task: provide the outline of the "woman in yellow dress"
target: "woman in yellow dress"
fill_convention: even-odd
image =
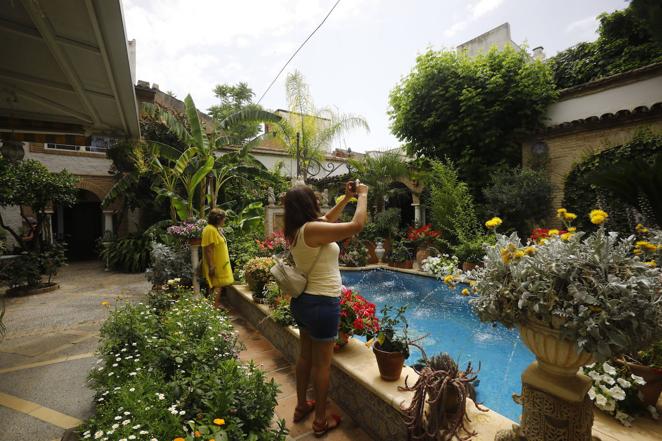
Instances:
[[[202,267],[203,275],[214,294],[214,308],[220,308],[220,301],[223,288],[234,283],[233,272],[230,264],[229,255],[226,239],[221,230],[225,220],[225,211],[214,207],[210,212],[208,216],[208,224],[204,229],[202,233],[203,264]]]

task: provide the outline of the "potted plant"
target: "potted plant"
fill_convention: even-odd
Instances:
[[[356,267],[360,267],[365,266],[368,262],[368,252],[364,244],[356,237],[352,237],[342,242],[341,251],[339,257],[340,263],[345,266]]]
[[[262,241],[256,239],[256,242],[258,245],[260,255],[265,257],[269,257],[280,254],[284,252],[288,249],[288,245],[284,235],[283,231],[276,231]]]
[[[400,378],[404,362],[409,356],[409,346],[411,342],[408,336],[408,324],[405,314],[407,306],[403,306],[397,309],[395,315],[392,315],[393,307],[386,305],[381,309],[380,327],[373,345],[373,351],[376,357],[377,362],[381,378],[386,381],[396,381]]]
[[[651,345],[639,351],[627,355],[616,361],[620,364],[627,367],[632,373],[640,377],[645,381],[645,385],[641,386],[642,402],[648,406],[655,406],[659,398],[662,391],[662,340],[658,340]]]
[[[244,268],[244,277],[249,288],[252,291],[254,300],[259,303],[265,298],[264,288],[266,284],[272,280],[272,276],[270,270],[275,263],[273,259],[269,257],[256,257],[247,262]]]
[[[457,274],[458,270],[458,265],[459,259],[455,256],[451,256],[447,254],[442,254],[439,256],[429,257],[424,260],[421,267],[422,271],[429,273],[442,280],[445,276]]]
[[[179,239],[187,241],[192,245],[200,245],[201,241],[202,232],[208,222],[202,218],[197,220],[188,220],[171,226],[166,229],[167,233]]]
[[[371,338],[379,331],[379,322],[375,314],[375,305],[356,292],[343,286],[340,301],[340,316],[339,333],[334,350],[338,350],[345,346],[352,335],[359,335]]]
[[[466,414],[466,403],[468,398],[474,401],[477,409],[487,412],[488,409],[481,408],[480,404],[475,402],[476,396],[475,387],[478,383],[478,371],[474,371],[470,361],[465,370],[460,370],[457,362],[447,353],[438,354],[428,359],[423,351],[423,358],[418,370],[419,376],[414,386],[409,386],[405,379],[405,387],[399,387],[400,390],[416,392],[408,408],[402,408],[410,439],[438,439],[449,440],[457,438],[462,440],[467,434],[469,437],[477,435],[466,424],[469,420]]]
[[[404,240],[400,239],[401,240],[394,241],[392,245],[391,250],[388,256],[389,266],[393,266],[393,267],[409,269],[413,268],[412,255],[406,244]]]
[[[483,266],[475,274],[478,296],[470,302],[482,321],[501,323],[508,327],[518,326],[524,344],[536,355],[537,361],[527,368],[522,377],[523,383],[567,403],[582,403],[591,386],[590,378],[577,374],[578,368],[596,360],[600,362],[649,344],[662,330],[662,276],[659,269],[645,263],[631,253],[634,246],[634,237],[619,239],[617,233],[608,233],[603,226],[609,214],[595,209],[590,215],[591,222],[599,227],[596,232],[589,234],[571,231],[562,235],[552,234],[542,243],[533,246],[522,243],[515,232],[509,236],[496,234],[496,245],[487,247]],[[531,423],[528,418],[537,411],[528,407],[525,399],[521,433],[525,437]],[[559,209],[559,216],[567,221],[567,210]],[[592,414],[585,414],[586,419],[592,421]]]
[[[409,227],[407,231],[407,239],[415,245],[417,250],[416,255],[416,261],[419,268],[422,264],[423,260],[429,257],[429,249],[441,235],[439,231],[433,230],[431,224],[427,224],[417,228]]]

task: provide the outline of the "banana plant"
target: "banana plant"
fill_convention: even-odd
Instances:
[[[257,143],[247,143],[235,154],[220,155],[220,151],[225,147],[230,147],[231,139],[223,134],[234,124],[249,121],[279,122],[281,118],[276,114],[259,109],[251,108],[234,113],[216,124],[213,132],[207,134],[191,96],[187,95],[184,101],[186,119],[184,124],[169,111],[153,105],[143,106],[146,114],[162,123],[188,147],[174,163],[174,174],[182,185],[186,193],[185,217],[193,217],[195,210],[193,203],[196,191],[198,192],[198,214],[202,217],[206,201],[213,205],[221,189],[239,170],[239,166],[249,167],[239,161],[250,162],[248,151]],[[176,197],[176,186],[167,184],[159,194],[167,195],[175,206],[175,210],[181,219],[181,203]],[[214,178],[212,186],[208,185],[208,175]],[[162,145],[161,149],[167,147],[172,151],[174,147]],[[255,167],[254,173],[258,173],[259,167]],[[212,191],[206,191],[210,186]]]

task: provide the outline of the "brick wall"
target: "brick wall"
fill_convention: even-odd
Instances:
[[[662,115],[658,115],[656,119],[651,120],[626,123],[588,130],[576,129],[570,132],[542,136],[540,139],[547,143],[549,155],[548,171],[550,179],[554,187],[553,194],[553,208],[560,208],[563,197],[563,187],[565,178],[575,163],[579,162],[592,153],[598,152],[608,148],[629,142],[637,131],[646,128],[656,133],[662,133]],[[532,161],[531,147],[533,141],[524,143],[522,153],[524,166],[531,165]]]

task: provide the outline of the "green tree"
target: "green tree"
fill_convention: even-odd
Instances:
[[[214,95],[220,100],[220,104],[214,105],[209,108],[208,112],[215,120],[219,122],[242,110],[263,110],[260,105],[253,103],[254,92],[245,82],[241,82],[235,85],[225,84],[218,84],[214,89]],[[261,125],[260,121],[242,121],[236,123],[227,129],[225,134],[229,139],[229,144],[242,144],[246,141],[255,137],[260,133]]]
[[[660,21],[660,4],[654,5],[647,0],[633,2],[628,8],[599,16],[600,25],[598,31],[599,36],[594,42],[583,42],[559,53],[548,61],[554,72],[554,80],[559,88],[566,88],[662,61],[662,42],[653,35],[659,36],[662,31],[655,27]]]
[[[56,173],[48,171],[46,167],[38,161],[28,159],[11,165],[0,156],[0,199],[0,206],[27,206],[31,208],[36,220],[35,231],[41,231],[42,224],[47,219],[46,210],[50,205],[71,206],[77,201],[77,190],[76,186],[78,179],[65,170]],[[5,223],[0,214],[0,226],[9,232],[15,239],[18,244],[25,249],[26,245],[21,239],[20,234]],[[30,243],[31,249],[25,251],[34,251],[38,253],[41,249],[40,234],[35,234],[34,240]],[[28,218],[22,214],[24,219],[28,224]]]
[[[384,200],[391,189],[391,185],[400,178],[408,177],[408,168],[402,157],[399,153],[391,152],[386,152],[381,154],[370,156],[366,155],[359,160],[350,160],[350,164],[355,168],[357,177],[370,188],[370,196],[378,214],[384,210]]]
[[[416,66],[391,92],[389,113],[392,131],[406,146],[409,153],[434,159],[450,158],[456,165],[461,179],[468,183],[475,198],[482,198],[480,190],[487,182],[490,171],[497,166],[518,166],[521,161],[521,142],[540,127],[547,107],[557,97],[550,68],[542,62],[531,60],[526,51],[508,47],[500,51],[495,48],[474,58],[462,53],[429,50],[417,58]]]
[[[552,186],[545,172],[522,168],[505,168],[496,170],[491,174],[489,185],[483,189],[485,200],[485,210],[488,217],[498,216],[503,219],[502,231],[517,231],[520,237],[528,237],[533,227],[547,219],[551,212],[552,204]]]
[[[369,131],[368,122],[361,116],[341,113],[329,107],[317,108],[314,103],[308,85],[300,72],[296,71],[287,75],[286,82],[286,91],[289,115],[281,120],[272,132],[263,135],[276,137],[294,158],[297,151],[297,134],[299,134],[299,147],[302,169],[302,175],[306,180],[308,165],[311,159],[322,160],[325,151],[329,149],[332,141],[351,130],[359,128]]]

